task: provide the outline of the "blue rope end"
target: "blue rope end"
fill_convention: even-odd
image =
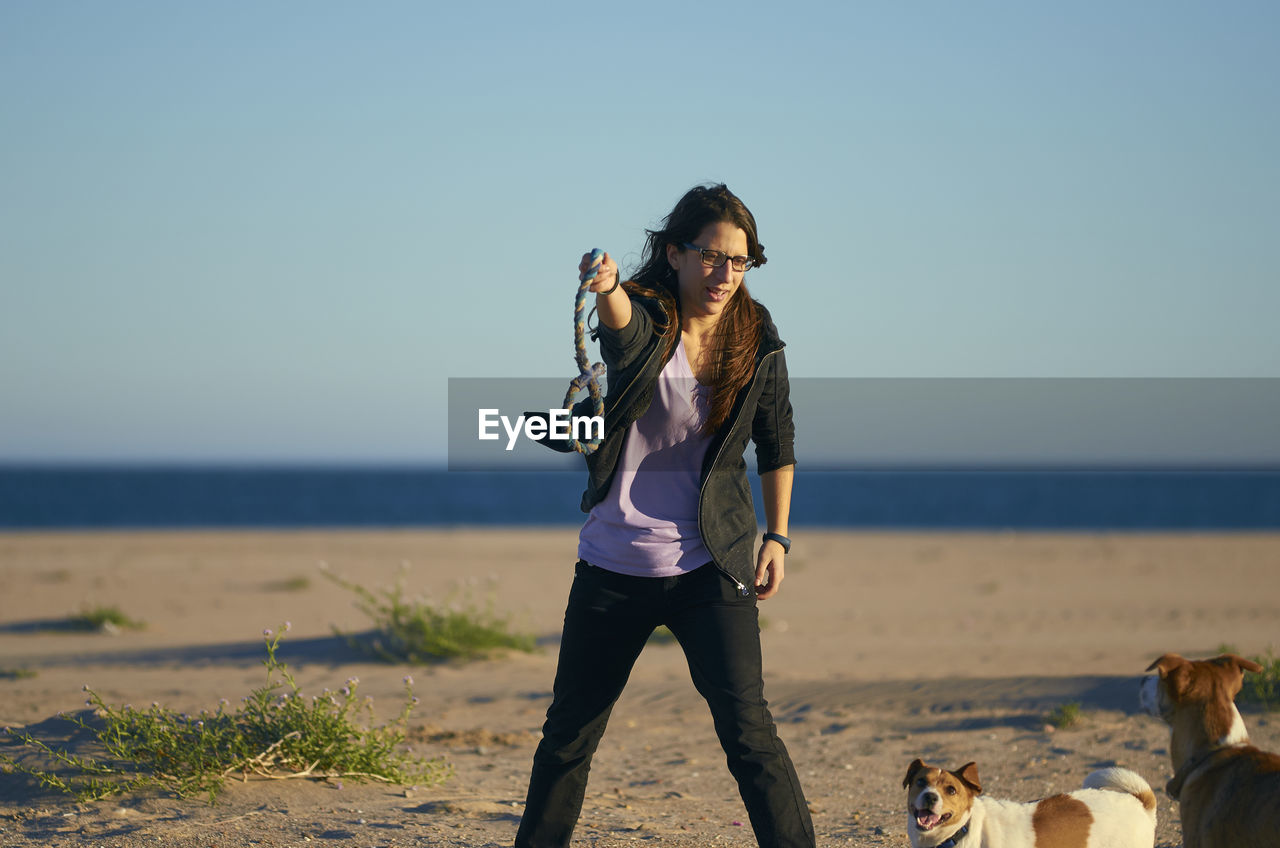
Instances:
[[[593,248],[590,253],[590,265],[586,272],[583,273],[580,280],[583,284],[587,284],[594,279],[599,270],[604,250],[597,248]]]

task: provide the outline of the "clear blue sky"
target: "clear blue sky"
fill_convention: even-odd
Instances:
[[[693,183],[725,180],[754,210],[771,262],[747,278],[786,338],[794,377],[1280,377],[1280,7],[1271,2],[991,3],[284,3],[54,2],[9,0],[0,14],[0,461],[437,461],[443,458],[448,377],[572,377],[571,312],[578,255],[598,245],[633,266],[644,234]]]

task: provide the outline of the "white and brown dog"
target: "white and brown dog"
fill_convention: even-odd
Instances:
[[[1178,801],[1185,848],[1277,848],[1280,844],[1280,756],[1251,746],[1244,722],[1233,701],[1242,686],[1244,672],[1260,672],[1261,665],[1229,653],[1209,660],[1191,661],[1176,654],[1166,654],[1147,668],[1156,673],[1143,680],[1140,700],[1144,709],[1171,725],[1170,757],[1176,773],[1165,789]]]
[[[1156,800],[1150,786],[1138,774],[1120,767],[1094,771],[1085,780],[1083,789],[1029,803],[983,798],[976,765],[972,762],[953,772],[930,766],[918,759],[912,761],[902,785],[907,789],[908,834],[913,848],[1140,848],[1150,848],[1154,845]]]

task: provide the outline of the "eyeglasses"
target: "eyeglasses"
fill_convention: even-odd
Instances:
[[[690,243],[682,243],[684,248],[698,251],[705,266],[716,268],[722,267],[728,261],[735,272],[745,272],[756,266],[757,262],[754,258],[747,256],[736,256],[730,257],[727,253],[717,250],[700,248]]]

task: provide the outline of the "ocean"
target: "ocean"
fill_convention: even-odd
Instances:
[[[454,472],[425,468],[19,467],[0,467],[0,529],[14,530],[230,528],[379,528],[518,525],[523,526],[575,525],[582,521],[579,503],[585,476],[582,472]],[[795,481],[790,524],[831,528],[1114,531],[1280,530],[1280,470],[1059,470],[961,470],[933,469],[800,472]],[[760,498],[758,479],[750,473],[758,505]]]

